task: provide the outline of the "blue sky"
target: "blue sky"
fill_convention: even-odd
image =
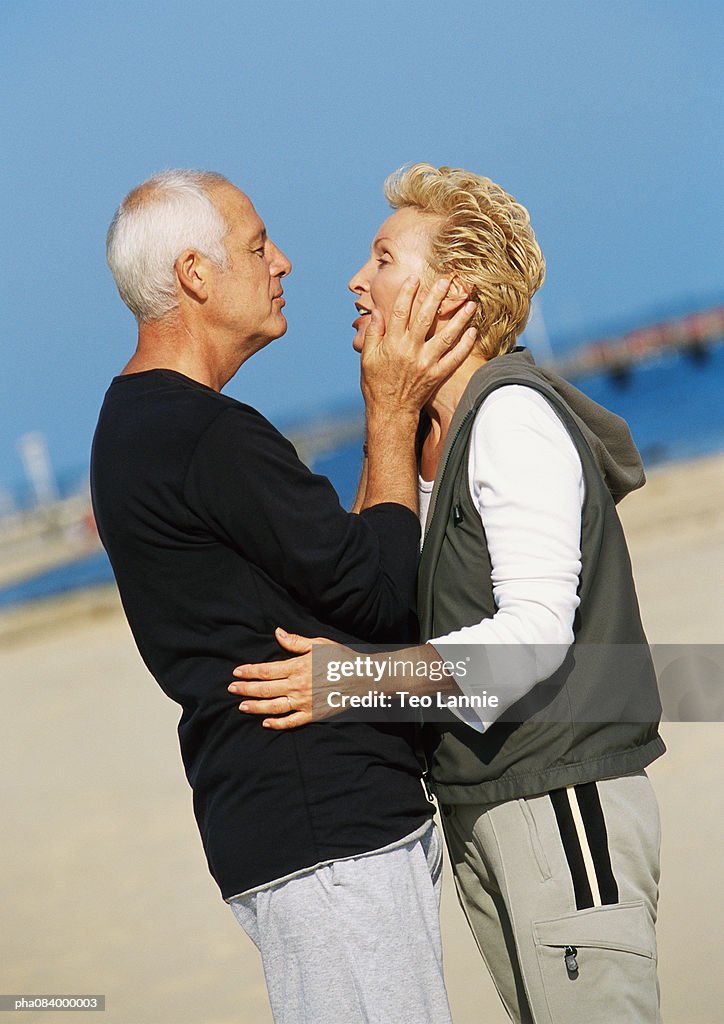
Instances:
[[[476,2],[448,9],[430,0],[353,2],[238,1],[26,2],[3,7],[0,89],[4,143],[1,201],[6,246],[2,287],[3,400],[0,404],[0,486],[12,485],[22,475],[15,440],[29,430],[45,432],[57,470],[83,469],[102,392],[134,348],[135,322],[118,298],[104,261],[104,232],[118,202],[133,185],[165,166],[216,168],[249,192],[275,240],[294,262],[286,290],[289,333],[246,365],[226,390],[281,421],[356,397],[357,359],[351,348],[353,309],[346,285],[386,212],[380,186],[387,173],[404,162],[421,160],[467,167],[496,179],[528,206],[549,265],[540,304],[554,347],[608,324],[635,322],[650,313],[724,294],[724,217],[722,203],[722,85],[719,67],[724,9],[715,2]]]

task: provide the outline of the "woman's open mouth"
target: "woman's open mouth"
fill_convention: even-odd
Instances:
[[[359,303],[355,303],[355,306],[359,314],[358,318],[351,324],[355,330],[359,330],[366,317],[367,317],[371,314],[371,310],[365,307]]]

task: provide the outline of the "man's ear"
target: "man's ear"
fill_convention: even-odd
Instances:
[[[470,297],[470,293],[466,286],[460,282],[458,278],[453,276],[447,295],[440,305],[439,310],[439,315],[448,317],[452,317]]]
[[[175,270],[180,286],[187,295],[199,302],[205,302],[208,297],[208,284],[209,270],[208,261],[195,250],[187,250],[180,254],[175,263]]]

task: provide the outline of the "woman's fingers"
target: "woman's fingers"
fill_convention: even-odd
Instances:
[[[233,670],[233,674],[237,679],[246,681],[257,680],[273,680],[287,677],[289,674],[289,660],[265,663],[247,664],[238,666]]]
[[[236,667],[232,673],[237,679],[246,680],[275,680],[289,677],[293,672],[303,664],[308,655],[304,653],[298,657],[271,662],[241,665]]]
[[[293,681],[287,677],[279,680],[262,681],[244,680],[232,682],[227,688],[230,693],[253,699],[271,699],[288,695],[294,687]]]
[[[262,725],[266,728],[278,731],[290,730],[309,723],[313,720],[310,712],[296,712],[282,717],[273,717],[262,720]]]
[[[292,706],[290,698],[285,695],[274,699],[268,699],[244,700],[239,706],[240,711],[248,714],[259,715],[283,715],[292,712]]]
[[[329,708],[325,699],[325,690],[322,684],[315,693],[313,683],[313,663],[311,651],[298,657],[278,662],[243,665],[234,670],[235,679],[227,687],[229,692],[242,698],[239,708],[242,713],[265,717],[262,723],[265,727],[279,730],[295,728],[314,720],[328,717],[336,712]],[[308,638],[286,633],[280,626],[276,632],[278,642],[287,643],[289,648],[303,649],[316,644],[335,646],[335,642],[325,638]]]
[[[286,632],[282,627],[277,627],[275,631],[275,636],[280,646],[289,652],[301,655],[308,653],[312,648],[313,642],[318,642],[317,638],[310,638],[296,634]]]

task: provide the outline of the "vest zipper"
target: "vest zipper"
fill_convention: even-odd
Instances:
[[[425,534],[431,533],[433,523],[437,510],[437,498],[441,491],[444,478],[456,443],[468,421],[476,413],[476,407],[472,407],[465,415],[457,430],[454,438],[450,445],[443,468],[435,497],[435,506],[432,511],[432,515],[429,521],[429,526]]]
[[[429,769],[427,766],[427,760],[425,756],[425,761],[426,767],[422,775],[422,779],[426,795],[429,802],[433,804],[433,796],[429,782]]]

